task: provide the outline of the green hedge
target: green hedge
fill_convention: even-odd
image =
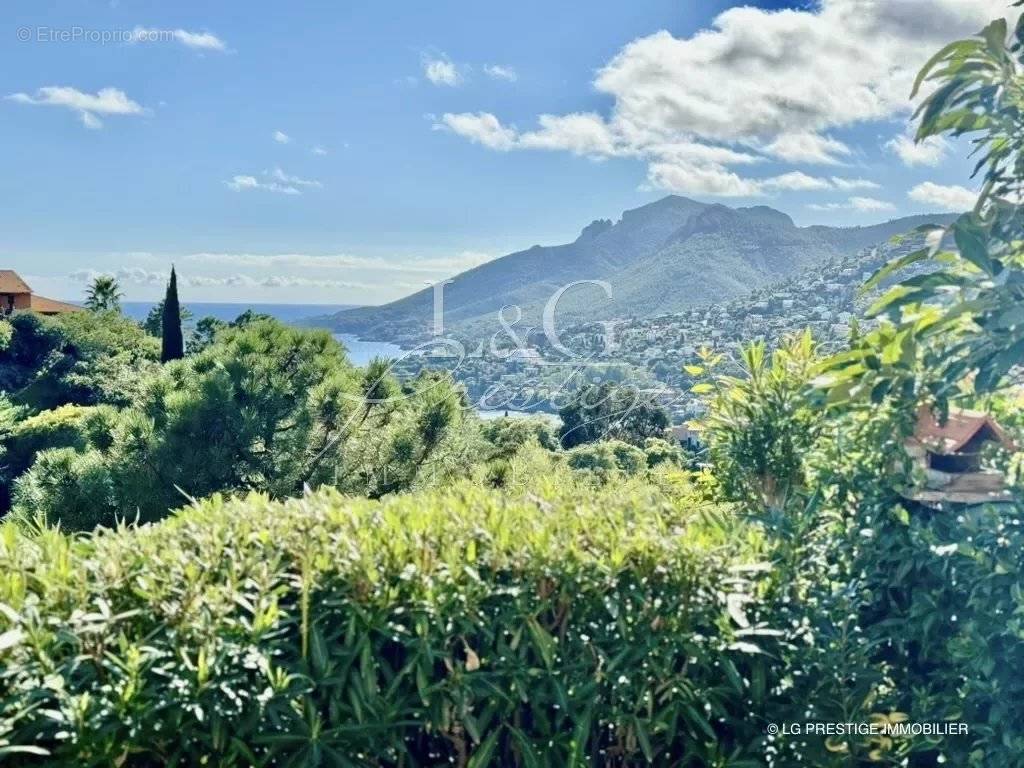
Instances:
[[[21,764],[92,766],[218,765],[527,766],[608,765],[759,766],[764,722],[755,716],[768,688],[757,629],[739,629],[751,586],[733,564],[754,555],[736,552],[743,538],[719,508],[681,502],[649,486],[621,484],[612,492],[539,489],[518,498],[468,487],[374,502],[325,492],[278,504],[258,495],[232,501],[213,499],[156,525],[73,538],[50,529],[28,534],[10,523],[0,529],[0,749]]]

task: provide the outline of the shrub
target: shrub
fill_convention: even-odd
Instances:
[[[862,571],[863,585],[870,595],[860,617],[867,641],[877,649],[893,680],[892,704],[916,722],[954,720],[969,724],[970,736],[916,745],[921,765],[930,765],[941,755],[947,764],[975,768],[1024,765],[1024,716],[1018,703],[1024,695],[1024,624],[1021,619],[1024,602],[1024,518],[1020,507],[1003,504],[939,511],[916,506],[896,507],[871,522],[875,536],[860,549],[856,564]]]
[[[647,466],[651,468],[662,465],[681,467],[686,463],[686,458],[678,444],[661,438],[647,438],[644,444],[644,450]]]
[[[61,447],[85,447],[88,432],[87,425],[113,415],[113,410],[108,408],[71,405],[64,405],[52,410],[44,411],[17,422],[7,441],[7,455],[12,467],[18,474],[29,466],[37,453],[48,448]]]
[[[39,452],[52,448],[71,447],[80,449],[86,447],[89,435],[113,418],[113,410],[107,407],[91,407],[72,405],[64,405],[15,422],[6,436],[0,436],[5,449],[3,474],[0,483],[0,511],[6,511],[9,505],[10,482],[27,470]]]
[[[604,482],[623,475],[637,475],[647,466],[647,458],[644,451],[620,440],[605,440],[598,442],[577,446],[568,452],[568,465],[574,469],[591,473]]]
[[[742,376],[722,375],[714,369],[723,362],[720,355],[705,354],[702,366],[689,366],[693,376],[713,372],[713,382],[701,382],[693,391],[709,393],[709,411],[703,422],[704,438],[708,443],[710,457],[717,469],[723,492],[731,500],[744,502],[753,509],[782,510],[806,493],[805,458],[821,429],[821,410],[815,408],[809,396],[810,384],[818,361],[814,342],[808,330],[789,339],[778,349],[769,353],[762,341],[754,343],[742,349]]]
[[[466,486],[375,501],[347,499],[329,490],[279,504],[258,495],[235,501],[210,500],[156,525],[73,538],[45,529],[31,536],[10,524],[0,530],[0,750],[29,750],[18,758],[25,765],[110,766],[192,765],[511,766],[616,765],[755,766],[763,729],[756,713],[768,684],[754,629],[738,629],[735,602],[750,599],[750,585],[732,572],[734,531],[705,521],[711,515],[643,486],[626,483],[609,493],[543,486],[519,498]]]
[[[455,475],[474,455],[470,437],[460,432],[462,414],[459,390],[445,377],[420,377],[399,394],[393,380],[371,370],[363,374],[348,363],[342,347],[325,332],[291,329],[272,320],[257,320],[222,331],[214,344],[201,353],[169,364],[142,382],[132,405],[88,432],[81,462],[63,456],[30,469],[15,483],[14,508],[18,516],[31,519],[44,510],[50,523],[81,528],[113,524],[116,519],[154,521],[188,500],[223,491],[264,491],[275,497],[287,497],[326,483],[360,495],[377,496],[443,481]],[[71,516],[63,516],[59,496],[80,497],[84,490],[66,487],[75,484],[95,484],[103,467],[109,476],[103,485],[111,491],[95,499],[91,507],[95,517],[90,523],[81,507]],[[52,467],[60,467],[61,484],[46,476]],[[78,468],[89,474],[77,480]]]
[[[559,443],[552,426],[541,418],[532,417],[530,418],[497,418],[485,421],[481,424],[481,431],[485,440],[493,446],[493,456],[507,458],[524,446],[534,444],[553,451],[559,449]]]
[[[99,453],[95,451],[80,452],[70,448],[58,448],[42,452],[30,471],[15,482],[15,510],[12,514],[22,522],[58,523],[69,530],[86,530],[98,525],[112,526],[117,522],[113,481],[107,467]]]
[[[0,352],[3,352],[7,350],[13,338],[13,333],[14,333],[12,325],[7,320],[0,320]]]
[[[45,317],[30,313],[17,313],[9,319],[14,333],[6,348],[0,348],[0,388],[16,394],[18,401],[38,409],[51,409],[66,403],[89,405],[104,403],[124,405],[130,402],[147,373],[156,370],[160,344],[133,321],[116,313],[75,312],[53,317]]]
[[[558,433],[563,447],[568,448],[604,439],[616,439],[641,446],[646,439],[663,435],[670,424],[668,412],[649,395],[630,387],[607,381],[600,384],[588,384],[578,391],[570,402],[560,409],[559,414],[562,424]]]

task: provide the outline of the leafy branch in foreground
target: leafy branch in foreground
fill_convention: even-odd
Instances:
[[[803,455],[814,442],[819,419],[809,406],[807,389],[818,361],[816,347],[808,330],[787,340],[780,348],[769,354],[763,342],[757,342],[741,350],[741,376],[719,373],[722,357],[702,350],[702,366],[691,366],[686,370],[693,375],[709,374],[711,380],[698,383],[692,389],[693,393],[707,395],[709,410],[701,425],[713,464],[719,469],[726,497],[758,509],[784,511],[804,490]]]
[[[840,401],[853,394],[869,394],[875,400],[908,385],[907,371],[917,366],[934,372],[923,388],[942,407],[964,391],[963,379],[972,380],[975,393],[991,392],[1004,384],[1010,371],[1024,359],[1024,95],[1024,16],[1010,36],[1005,18],[993,21],[976,37],[951,43],[936,54],[921,71],[914,86],[914,96],[925,83],[937,82],[938,86],[921,104],[915,116],[920,118],[917,141],[941,135],[971,136],[975,154],[981,153],[973,174],[985,173],[976,206],[948,227],[928,226],[918,230],[926,236],[925,246],[880,269],[864,287],[871,290],[911,265],[936,267],[898,282],[870,307],[868,315],[889,320],[878,332],[869,335],[832,361],[826,383],[840,388],[831,399]]]

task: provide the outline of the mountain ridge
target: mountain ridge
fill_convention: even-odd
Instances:
[[[861,227],[797,226],[789,215],[765,205],[735,208],[718,203],[703,203],[679,196],[673,195],[624,212],[617,222],[595,218],[572,243],[550,246],[535,246],[494,259],[450,278],[444,288],[444,319],[446,331],[473,338],[503,330],[498,313],[509,304],[521,307],[523,325],[539,325],[544,306],[555,292],[568,283],[602,281],[611,287],[611,300],[599,285],[587,284],[565,292],[558,304],[558,325],[628,316],[652,316],[730,299],[834,258],[851,254],[927,223],[948,223],[956,214],[922,214]],[[384,305],[351,309],[309,322],[366,338],[394,341],[419,341],[433,331],[433,288],[427,288]]]

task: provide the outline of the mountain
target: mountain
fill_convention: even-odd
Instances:
[[[612,299],[597,285],[579,285],[566,290],[558,302],[556,318],[559,329],[567,324],[621,317],[655,316],[733,298],[834,258],[849,255],[927,223],[947,223],[955,217],[950,214],[911,216],[868,227],[796,226],[788,215],[766,206],[732,208],[719,204],[707,204],[674,195],[623,213],[618,223],[603,218],[587,225],[573,243],[548,247],[538,246],[501,257],[455,276],[444,289],[444,330],[475,338],[503,330],[498,312],[513,304],[523,312],[518,328],[539,325],[545,305],[560,288],[574,281],[605,281],[611,289]],[[351,309],[312,321],[337,331],[380,340],[407,341],[424,339],[433,329],[433,289],[428,288],[389,304]],[[505,310],[505,321],[515,320],[515,310]]]

